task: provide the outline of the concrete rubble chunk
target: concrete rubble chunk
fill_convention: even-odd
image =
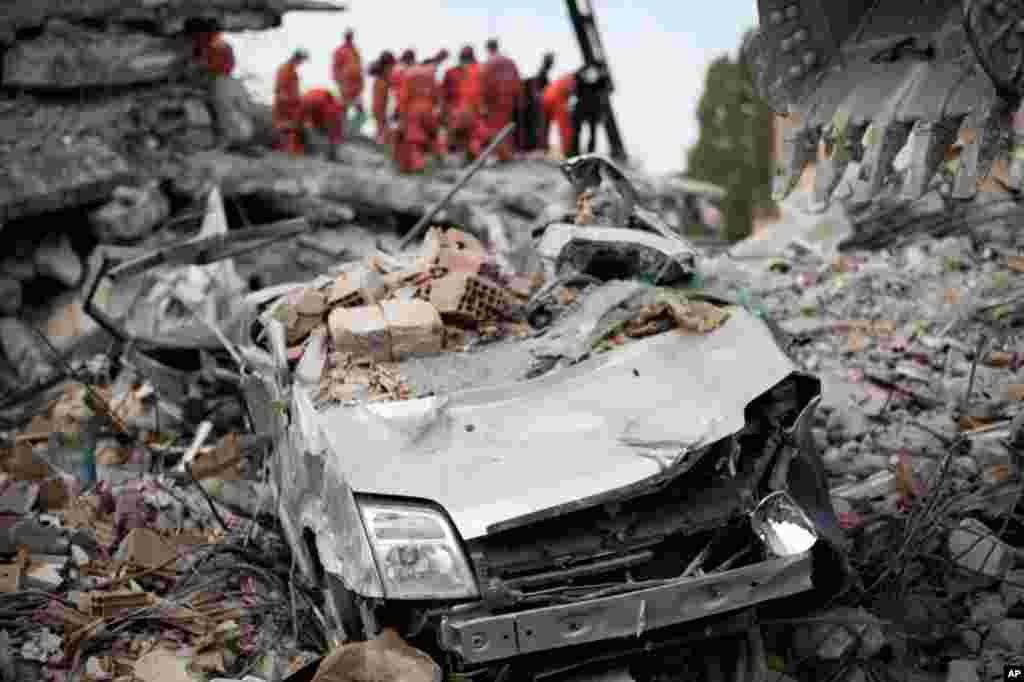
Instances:
[[[994,624],[989,631],[985,644],[987,648],[998,649],[1019,655],[1024,651],[1024,619],[1004,619]]]
[[[34,40],[19,41],[5,54],[3,78],[5,84],[23,89],[58,90],[111,87],[166,81],[181,74],[191,55],[191,44],[187,40],[162,38],[141,33],[118,30],[100,31],[79,26],[58,19],[49,21],[43,34]]]
[[[368,357],[378,362],[390,362],[392,356],[391,339],[384,314],[379,304],[349,308],[339,307],[332,310],[328,317],[328,327],[338,352],[352,354],[358,357]]]
[[[94,139],[79,139],[69,146],[52,140],[39,149],[25,149],[5,154],[4,163],[0,171],[0,222],[86,204],[106,199],[118,185],[124,184],[131,176],[131,169],[123,158],[101,141]]]
[[[584,227],[561,224],[548,226],[538,247],[541,256],[553,264],[556,271],[573,271],[587,273],[604,279],[619,278],[642,278],[652,281],[660,277],[657,283],[669,283],[680,280],[694,271],[695,253],[686,242],[666,238],[650,232],[632,229],[609,227]]]
[[[1024,601],[1024,569],[1014,569],[1007,573],[1000,587],[1000,591],[1003,599],[1009,609]]]
[[[34,258],[36,266],[40,275],[50,277],[70,288],[77,286],[80,282],[84,273],[84,267],[82,261],[72,247],[70,239],[66,233],[50,233],[43,241],[36,250]]]
[[[0,318],[0,344],[5,356],[14,368],[22,380],[28,385],[40,382],[52,374],[53,370],[40,345],[38,337],[25,327],[25,323],[13,318]]]
[[[950,660],[947,676],[946,678],[947,682],[982,682],[978,672],[978,663],[972,660],[962,659]]]
[[[220,30],[233,31],[270,29],[280,25],[282,13],[292,11],[341,12],[343,7],[334,2],[318,0],[213,0],[204,3],[193,0],[83,0],[73,2],[63,0],[41,0],[29,3],[13,3],[0,14],[0,42],[11,42],[19,30],[40,27],[56,17],[69,21],[104,21],[111,24],[148,24],[168,35],[185,32],[188,19],[200,19],[212,22]]]
[[[138,188],[125,186],[115,188],[111,202],[91,214],[90,219],[96,238],[103,243],[133,242],[148,236],[170,213],[170,203],[155,181]]]
[[[986,626],[1000,620],[1006,616],[1008,608],[1001,595],[990,593],[982,593],[972,605],[970,619],[973,624]]]
[[[391,341],[392,357],[396,361],[409,356],[433,354],[441,351],[443,342],[444,326],[436,308],[429,303],[419,300],[409,301],[385,301],[380,304]]]
[[[948,550],[951,558],[960,566],[969,571],[1000,579],[1007,573],[1014,561],[1014,553],[1012,549],[997,538],[987,526],[976,519],[968,518],[962,521],[959,526],[950,533],[948,544]]]
[[[22,305],[23,295],[22,285],[20,281],[13,278],[0,276],[0,315],[16,315],[20,310]]]

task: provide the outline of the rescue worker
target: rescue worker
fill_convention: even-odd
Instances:
[[[399,99],[401,110],[394,154],[402,173],[419,172],[425,169],[428,154],[432,151],[439,156],[443,155],[444,145],[439,123],[438,112],[440,93],[437,81],[437,68],[448,56],[447,50],[441,50],[436,56],[420,64],[409,67],[403,73]]]
[[[329,147],[328,158],[332,160],[336,159],[337,151],[337,146],[341,144],[344,138],[345,109],[329,90],[321,88],[315,88],[306,92],[302,97],[303,107],[303,120],[305,125],[313,131],[315,135],[326,136]]]
[[[543,94],[549,83],[549,74],[554,64],[554,54],[549,52],[544,55],[538,72],[532,77],[524,81],[523,94],[516,115],[517,128],[516,135],[520,151],[534,152],[548,149],[545,133],[547,129],[543,106]]]
[[[384,51],[375,63],[370,66],[369,74],[375,78],[372,91],[372,113],[377,127],[376,141],[381,144],[387,144],[389,89],[389,76],[396,63],[393,53],[389,51]]]
[[[466,70],[466,63],[464,59],[467,50],[472,51],[471,46],[465,46],[460,53],[458,63],[446,70],[442,78],[441,91],[441,124],[447,127],[458,102],[460,84],[465,76]]]
[[[415,51],[411,49],[406,49],[402,53],[397,64],[390,70],[388,81],[392,104],[386,136],[386,143],[393,146],[396,144],[397,130],[401,114],[402,106],[401,100],[403,77],[405,72],[416,65]]]
[[[610,87],[610,80],[606,72],[595,65],[581,67],[576,73],[575,104],[572,111],[573,142],[569,153],[574,156],[580,153],[583,126],[587,125],[589,130],[588,153],[595,153],[597,138],[597,128],[603,123],[606,107],[606,100]]]
[[[205,65],[207,72],[212,76],[230,76],[236,65],[235,57],[232,47],[224,40],[222,32],[204,32],[194,33],[193,56],[196,62]]]
[[[277,138],[274,148],[279,151],[284,151],[293,155],[300,155],[304,152],[303,135],[303,103],[298,68],[310,58],[308,52],[300,47],[278,70],[276,76],[272,120]]]
[[[340,103],[343,110],[344,119],[347,121],[350,106],[360,113],[364,111],[361,97],[364,87],[361,56],[354,44],[354,33],[352,29],[346,29],[344,36],[344,43],[336,49],[333,56],[332,77],[337,86],[341,99]]]
[[[455,153],[466,152],[477,124],[481,96],[480,85],[480,65],[477,61],[472,46],[466,45],[460,52],[460,60],[458,76],[450,82],[447,73],[444,84],[444,95],[446,99],[447,115],[446,127],[448,132],[449,151]],[[455,69],[448,69],[450,74]]]
[[[560,150],[563,156],[569,156],[571,152],[574,136],[572,121],[571,99],[574,94],[576,86],[576,74],[571,72],[549,84],[543,94],[542,101],[545,121],[544,136],[545,140],[549,139],[552,122],[557,125],[560,143]]]
[[[522,84],[518,69],[513,61],[499,52],[499,42],[493,38],[487,41],[488,61],[482,66],[480,75],[481,95],[481,118],[470,146],[472,156],[479,156],[485,146],[509,123],[513,121],[517,102],[521,94]],[[514,137],[510,136],[503,141],[495,151],[496,158],[500,161],[512,160],[515,152]]]

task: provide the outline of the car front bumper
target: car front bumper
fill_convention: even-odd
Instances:
[[[550,606],[500,615],[480,615],[477,605],[461,607],[445,617],[442,626],[442,646],[459,657],[465,665],[480,664],[577,645],[629,637],[640,637],[655,630],[720,614],[806,591],[812,588],[812,560],[810,551],[796,556],[774,559],[708,576],[675,580],[658,586],[564,605]]]

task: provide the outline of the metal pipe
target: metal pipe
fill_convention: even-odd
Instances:
[[[432,206],[402,239],[399,245],[399,250],[405,249],[412,240],[418,237],[438,212],[448,204],[456,193],[461,190],[482,166],[487,157],[494,151],[515,128],[515,122],[507,124],[466,170],[463,175],[443,199]]]

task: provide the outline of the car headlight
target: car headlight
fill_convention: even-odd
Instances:
[[[357,497],[363,519],[383,583],[385,596],[389,599],[459,599],[480,597],[479,590],[458,536],[448,518],[439,510],[423,504],[391,500],[383,501]]]
[[[760,501],[750,516],[752,528],[767,550],[776,557],[794,556],[810,550],[818,541],[818,532],[812,521],[799,505],[783,490],[768,495]]]

